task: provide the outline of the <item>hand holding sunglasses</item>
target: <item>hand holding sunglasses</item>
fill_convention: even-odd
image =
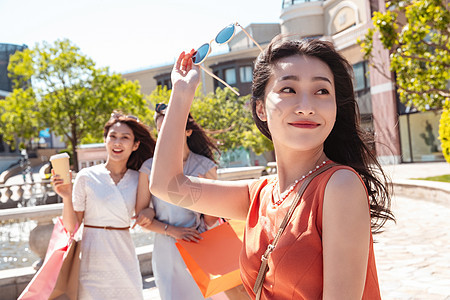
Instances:
[[[176,85],[183,89],[189,87],[195,89],[198,85],[200,81],[200,76],[199,67],[193,64],[192,57],[195,52],[193,48],[190,52],[181,52],[172,70],[171,75],[172,86],[174,87]]]
[[[223,80],[218,77],[200,65],[204,62],[211,51],[211,43],[214,41],[218,44],[221,45],[228,43],[234,36],[236,31],[236,27],[239,26],[243,31],[255,44],[260,50],[262,53],[263,49],[261,47],[250,35],[238,22],[229,25],[220,31],[215,38],[208,43],[201,45],[196,51],[192,58],[193,64],[198,66],[204,71],[214,78],[216,79],[229,88],[237,95],[240,96],[238,92]]]

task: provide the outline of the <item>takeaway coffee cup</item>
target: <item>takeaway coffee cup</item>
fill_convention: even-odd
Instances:
[[[50,157],[50,161],[55,172],[55,175],[59,175],[64,181],[64,184],[70,183],[70,172],[69,155],[66,153],[62,153],[60,154],[53,155]]]

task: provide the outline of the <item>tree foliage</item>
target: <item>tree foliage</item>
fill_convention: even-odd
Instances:
[[[194,118],[209,134],[214,139],[218,142],[219,149],[222,151],[232,150],[242,146],[247,149],[252,149],[257,155],[273,149],[272,143],[260,133],[253,121],[249,104],[250,96],[245,96],[237,97],[233,92],[228,89],[217,88],[215,92],[204,95],[200,92],[202,88],[198,88],[191,109],[191,113]],[[154,107],[156,104],[161,102],[168,103],[171,91],[164,87],[159,87],[150,94],[150,101]],[[152,117],[155,112],[151,112]]]
[[[366,59],[371,59],[373,55],[373,35],[378,32],[382,44],[385,48],[390,50],[391,70],[396,76],[396,83],[401,101],[410,105],[414,105],[417,109],[422,110],[433,108],[441,108],[446,100],[450,97],[450,74],[449,70],[450,64],[450,3],[445,0],[411,0],[407,1],[394,0],[386,2],[387,8],[386,12],[374,12],[373,19],[374,28],[369,30],[365,37],[364,41],[360,43],[363,49]]]
[[[126,113],[144,117],[148,117],[148,109],[138,83],[127,81],[118,74],[111,74],[107,68],[96,68],[94,61],[82,54],[79,48],[67,40],[57,40],[53,45],[45,42],[41,45],[36,45],[35,49],[26,49],[11,56],[8,71],[14,86],[14,90],[5,100],[4,110],[1,117],[2,125],[0,132],[11,140],[15,136],[26,138],[37,137],[39,129],[48,128],[69,143],[73,152],[74,168],[78,167],[77,153],[73,150],[82,142],[98,142],[102,140],[103,126],[109,118],[112,110],[120,110]]]
[[[35,109],[35,97],[33,91],[29,89],[14,89],[12,93],[8,96],[6,100],[2,100],[2,109],[0,112],[0,118],[1,122],[0,131],[3,135],[3,139],[10,144],[11,147],[15,147],[15,137],[18,136],[25,139],[29,139],[36,136],[36,129],[38,126],[37,117],[37,113]]]

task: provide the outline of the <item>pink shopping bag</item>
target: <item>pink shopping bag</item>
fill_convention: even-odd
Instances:
[[[58,218],[55,224],[49,244],[44,262],[41,267],[19,297],[18,300],[47,300],[51,294],[54,288],[60,271],[62,266],[65,255],[67,252],[72,239],[70,235],[63,226],[62,219]]]

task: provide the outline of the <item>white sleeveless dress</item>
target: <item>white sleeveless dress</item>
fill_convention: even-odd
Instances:
[[[81,246],[81,259],[79,283],[79,299],[143,299],[143,288],[141,275],[133,241],[128,230],[109,230],[84,227]],[[139,172],[129,169],[116,186],[104,164],[102,164],[80,170],[76,177],[73,192],[73,203],[75,211],[84,211],[84,224],[95,226],[129,227],[135,208],[137,187]]]
[[[154,248],[152,256],[152,265],[156,283],[162,300],[170,300],[187,299],[191,300],[204,299],[202,294],[194,280],[188,271],[186,266],[178,250],[175,245],[175,238],[161,234],[155,233]],[[206,231],[202,228],[198,228],[202,225],[200,218],[201,214],[166,202],[152,195],[152,200],[155,211],[155,218],[160,221],[174,226],[185,227],[196,227],[201,232]],[[216,166],[213,161],[203,156],[190,152],[184,166],[184,174],[197,177],[203,175]],[[153,159],[151,158],[143,163],[140,172],[150,174]]]

